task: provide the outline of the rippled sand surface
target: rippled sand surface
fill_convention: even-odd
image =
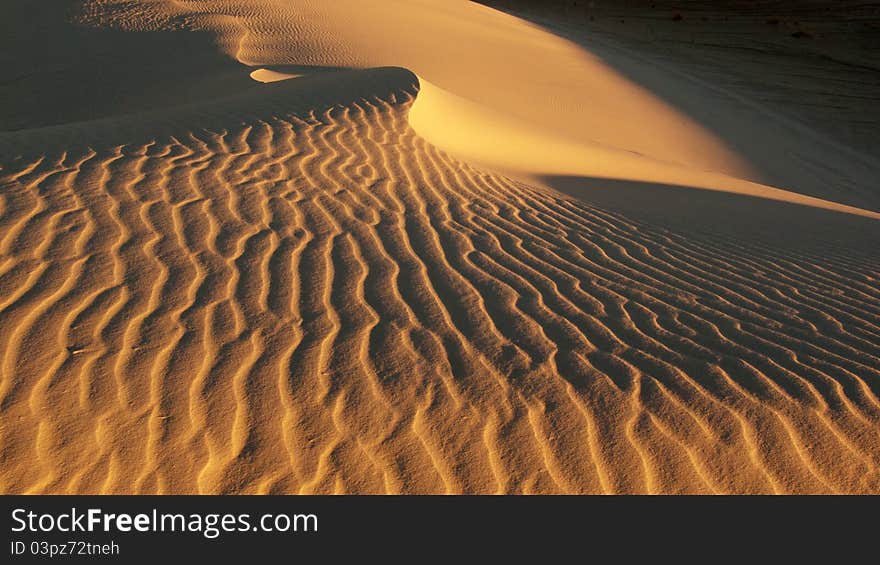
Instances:
[[[592,53],[589,33],[580,42],[491,7],[458,0],[215,0],[89,0],[36,8],[26,1],[8,2],[3,15],[21,25],[5,41],[9,46],[0,137],[0,492],[21,493],[880,493],[880,166],[872,152],[840,144],[723,88],[651,60],[652,52],[602,41]],[[753,154],[731,139],[767,145]],[[38,48],[48,33],[55,51]],[[703,115],[680,101],[703,104]]]

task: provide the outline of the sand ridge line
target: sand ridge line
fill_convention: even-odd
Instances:
[[[713,208],[700,227],[672,215],[660,223],[630,207],[602,206],[599,191],[579,199],[486,170],[444,151],[414,130],[409,119],[419,96],[417,76],[402,67],[322,72],[213,97],[201,104],[0,134],[0,434],[2,492],[263,493],[875,493],[880,492],[880,298],[875,221],[848,214],[736,195],[753,220]],[[270,25],[274,31],[235,43],[260,68],[299,64],[266,47],[275,31],[296,30],[265,2],[243,5],[225,2],[214,11],[229,11],[244,26]],[[211,11],[206,2],[186,2],[187,6]]]

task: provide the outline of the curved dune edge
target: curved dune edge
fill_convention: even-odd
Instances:
[[[409,113],[409,122],[418,134],[439,147],[460,158],[540,184],[543,177],[561,175],[639,181],[740,194],[880,219],[880,213],[804,195],[716,172],[694,169],[655,160],[633,152],[594,144],[587,144],[553,135],[542,129],[455,95],[419,77],[419,94]]]
[[[418,76],[418,94],[408,113],[409,124],[421,137],[458,158],[550,188],[542,179],[548,176],[563,175],[649,182],[655,184],[721,191],[856,215],[880,220],[880,213],[812,197],[715,172],[695,170],[655,160],[630,152],[594,144],[588,145],[553,135],[539,128],[450,93]],[[272,83],[302,77],[303,75],[258,68],[250,73],[252,79],[261,83]]]
[[[250,73],[250,78],[261,83],[269,83],[303,77],[304,76],[300,74],[286,73],[263,68],[258,68]]]
[[[456,158],[417,134],[408,121],[417,91],[414,74],[401,68],[323,73],[257,87],[199,105],[156,113],[0,134],[0,492],[26,493],[880,493],[880,278],[877,221],[759,198],[744,201],[768,233],[689,231],[673,221],[657,224],[530,185]],[[255,66],[271,66],[254,46],[267,39],[252,34],[241,48]],[[267,11],[237,16],[267,22],[287,13]],[[723,222],[725,211],[708,207],[708,222]]]
[[[204,27],[216,30],[221,48],[242,64],[255,67],[291,64],[319,68],[362,68],[390,66],[404,67],[462,98],[484,107],[493,107],[536,130],[545,130],[555,137],[647,155],[652,159],[700,169],[717,170],[749,178],[758,176],[749,164],[724,145],[724,141],[576,44],[520,19],[467,0],[456,0],[426,6],[417,2],[392,0],[393,8],[388,7],[385,0],[340,0],[324,3],[282,0],[256,0],[250,10],[231,0],[176,0],[173,4]]]

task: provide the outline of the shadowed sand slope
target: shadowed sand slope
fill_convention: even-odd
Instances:
[[[415,73],[402,68],[315,72],[269,69],[270,65],[329,65],[332,61],[270,61],[261,79],[293,78],[250,88],[230,88],[197,105],[0,133],[0,489],[4,492],[337,493],[880,493],[880,295],[876,219],[752,196],[579,176],[544,179],[571,195],[532,186],[453,157],[418,135],[407,120],[420,88]],[[683,203],[696,190],[701,220],[639,208],[658,194],[679,194],[662,200]],[[258,23],[267,13],[242,8],[240,18]],[[220,46],[232,45],[232,34],[219,27]]]

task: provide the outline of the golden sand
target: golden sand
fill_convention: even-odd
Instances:
[[[116,57],[56,68],[25,49],[46,36],[15,36],[8,91],[20,101],[16,114],[3,114],[0,155],[0,492],[26,493],[880,493],[880,197],[871,191],[880,172],[876,157],[805,130],[717,88],[659,67],[622,47],[603,58],[535,23],[465,0],[86,0],[67,12],[16,1],[3,9],[23,22],[43,12],[60,50],[75,40],[87,56]],[[663,90],[704,104],[767,149],[767,162],[744,156],[724,135],[619,70],[615,56],[665,80]],[[59,90],[58,77],[82,77]]]

